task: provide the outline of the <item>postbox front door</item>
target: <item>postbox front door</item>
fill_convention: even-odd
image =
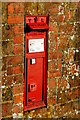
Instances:
[[[27,103],[30,104],[31,103],[32,105],[32,102],[42,101],[42,89],[43,75],[43,58],[33,58],[36,59],[36,63],[35,64],[31,64],[30,61],[31,60],[32,62],[33,59],[29,59],[28,62],[28,72],[29,70],[28,74],[28,78],[26,79],[30,80],[28,82],[28,98]]]
[[[47,99],[47,51],[48,45],[47,38],[48,40],[47,36],[48,34],[47,29],[48,31],[48,25],[44,24],[40,22],[40,28],[36,25],[39,23],[36,23],[32,24],[35,21],[31,20],[31,25],[29,22],[28,24],[28,20],[29,16],[26,16],[25,29],[27,29],[26,27],[26,23],[28,28],[28,29],[25,35],[25,74],[24,91],[24,110],[28,110],[40,107],[46,106],[47,101],[46,97]],[[30,19],[37,18],[33,16],[31,17],[30,18]],[[46,18],[47,21],[47,17],[42,17],[42,18]],[[41,18],[41,16],[39,17]],[[46,19],[42,19],[44,20]],[[46,29],[45,27],[46,25]]]

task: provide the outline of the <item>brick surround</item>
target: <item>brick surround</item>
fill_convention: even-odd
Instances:
[[[80,45],[80,2],[74,3],[67,2],[63,3],[48,2],[40,2],[38,3],[34,2],[29,3],[25,2],[14,3],[16,2],[2,2],[2,70],[1,68],[2,80],[1,78],[2,84],[0,94],[2,91],[2,96],[1,100],[2,104],[2,119],[7,118],[5,119],[14,118],[30,118],[28,117],[35,118],[80,118],[80,92],[79,67],[80,53],[79,55]],[[27,15],[39,15],[48,15],[49,13],[49,28],[48,49],[48,74],[47,95],[47,108],[41,108],[29,111],[24,112],[23,108],[24,106],[23,102],[24,100],[24,52],[25,40],[24,35],[25,37],[24,30],[24,16]],[[38,7],[38,12],[37,9],[37,5]]]

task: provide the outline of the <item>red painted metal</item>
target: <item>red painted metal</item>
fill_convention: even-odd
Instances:
[[[33,109],[45,106],[47,106],[47,68],[48,52],[48,28],[49,30],[48,23],[48,16],[26,16],[25,19],[25,67],[24,84],[24,111]],[[36,41],[40,39],[41,39],[44,38],[44,51],[31,53],[30,51],[29,53],[29,40],[35,39]],[[32,62],[34,59],[34,64],[32,64]]]

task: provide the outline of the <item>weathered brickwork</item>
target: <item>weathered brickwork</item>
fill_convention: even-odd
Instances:
[[[53,2],[45,3],[40,2],[36,3],[30,2],[31,3],[23,2],[15,3],[10,2],[6,3],[7,2],[2,2],[2,49],[0,46],[0,50],[2,50],[2,68],[1,66],[2,71],[0,73],[0,77],[2,74],[2,85],[1,89],[2,93],[2,119],[7,118],[5,119],[14,118],[30,118],[28,117],[35,118],[80,118],[80,81],[79,77],[80,53],[79,54],[80,46],[80,2],[78,3],[69,3],[71,2],[65,3],[57,3]],[[24,35],[25,37],[24,30],[24,16],[26,15],[49,15],[49,29],[48,50],[48,68],[47,101],[47,108],[41,108],[34,110],[24,112],[23,108],[24,106],[23,102],[24,100],[24,50],[25,42]],[[0,83],[1,85],[1,80]]]

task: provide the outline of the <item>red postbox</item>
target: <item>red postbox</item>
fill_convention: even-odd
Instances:
[[[24,86],[24,111],[33,109],[45,106],[47,105],[47,68],[48,52],[48,28],[49,30],[48,23],[48,16],[26,16],[25,19],[25,65]]]

